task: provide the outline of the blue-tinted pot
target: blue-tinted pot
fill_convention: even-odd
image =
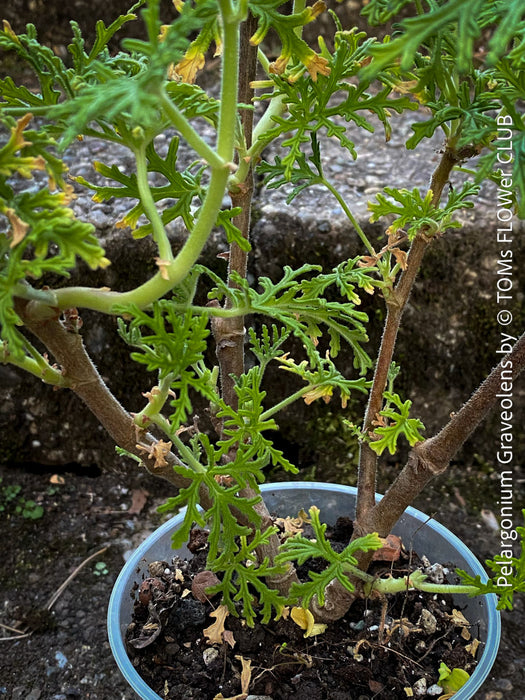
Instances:
[[[175,553],[171,548],[171,534],[182,522],[183,514],[178,514],[160,527],[141,544],[126,563],[115,584],[110,600],[108,612],[108,631],[110,644],[116,661],[125,679],[142,700],[162,700],[136,672],[127,655],[124,642],[125,631],[131,620],[133,603],[130,593],[133,583],[142,581],[147,575],[147,567],[150,562],[160,560],[170,560]],[[355,511],[356,491],[354,487],[312,482],[286,483],[262,485],[264,497],[270,511],[281,517],[295,514],[302,508],[307,511],[310,506],[315,505],[320,508],[322,521],[332,524],[342,515],[353,517]],[[439,523],[414,508],[409,507],[392,531],[401,536],[406,547],[411,547],[421,556],[425,555],[433,562],[450,562],[474,575],[480,574],[482,581],[486,580],[486,574],[481,564],[463,542]],[[457,602],[468,619],[479,624],[479,638],[485,648],[475,670],[469,680],[454,696],[454,700],[468,700],[474,697],[488,676],[496,657],[500,639],[501,627],[500,616],[496,608],[496,596],[490,595],[470,599],[465,596],[457,596]],[[184,547],[176,552],[183,557],[191,557],[189,551]]]

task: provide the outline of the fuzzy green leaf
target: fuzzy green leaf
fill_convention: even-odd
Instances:
[[[390,392],[385,392],[384,396],[388,402],[394,404],[398,411],[388,406],[380,412],[380,416],[386,419],[386,424],[379,427],[374,428],[374,434],[381,437],[380,439],[371,441],[370,446],[376,453],[380,455],[387,449],[391,455],[396,454],[398,438],[403,435],[407,440],[411,446],[424,439],[420,433],[424,428],[423,423],[418,419],[409,418],[410,409],[412,402],[408,400],[403,403],[398,395]]]
[[[376,532],[354,540],[348,544],[342,552],[334,551],[325,536],[327,524],[321,524],[319,516],[319,509],[314,506],[309,509],[312,528],[314,532],[315,539],[311,540],[300,534],[287,538],[280,547],[280,552],[276,559],[277,564],[294,561],[301,565],[311,558],[324,558],[329,565],[321,573],[309,572],[310,582],[293,585],[290,594],[291,602],[301,601],[302,607],[307,608],[313,596],[317,596],[319,604],[323,606],[325,588],[332,580],[337,579],[348,591],[353,591],[354,587],[348,577],[348,573],[357,566],[356,552],[381,549],[382,543]]]

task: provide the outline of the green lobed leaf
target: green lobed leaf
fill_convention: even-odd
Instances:
[[[411,446],[424,439],[420,433],[424,428],[423,423],[418,419],[409,418],[410,409],[412,402],[408,400],[403,402],[397,394],[390,392],[385,392],[384,395],[388,403],[386,408],[380,411],[380,416],[386,419],[386,424],[378,427],[374,428],[374,435],[381,438],[370,441],[370,447],[380,456],[387,448],[391,455],[395,454],[397,450],[397,444],[400,437],[404,436]],[[390,402],[399,410],[397,411],[389,406]]]
[[[288,538],[281,544],[280,551],[276,559],[277,565],[286,562],[295,561],[300,565],[312,558],[323,558],[329,565],[320,573],[310,571],[308,575],[311,581],[293,585],[290,594],[291,602],[301,601],[302,607],[307,608],[312,598],[316,595],[320,605],[324,605],[324,596],[326,587],[332,580],[336,579],[348,590],[352,592],[354,587],[348,576],[352,567],[356,567],[357,561],[354,555],[356,551],[369,551],[381,548],[382,543],[376,532],[351,541],[342,552],[336,552],[331,546],[325,535],[327,525],[320,522],[319,509],[314,506],[309,509],[310,520],[314,535],[314,539],[309,539],[300,534]]]

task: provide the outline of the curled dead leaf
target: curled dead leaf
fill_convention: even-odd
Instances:
[[[302,532],[305,523],[309,522],[308,516],[303,509],[301,510],[297,517],[275,518],[275,524],[282,528],[284,532],[284,536],[292,536]]]
[[[391,251],[395,257],[396,261],[399,265],[402,270],[405,270],[407,266],[407,252],[402,250],[398,248],[392,248]]]
[[[10,208],[6,208],[5,213],[11,225],[12,241],[11,239],[10,247],[12,248],[19,244],[24,238],[29,228],[29,224],[25,222],[16,214],[14,209]]]
[[[390,533],[386,538],[380,538],[383,545],[380,549],[374,551],[372,558],[373,561],[383,561],[394,562],[399,560],[402,549],[402,543],[401,538]]]
[[[158,441],[148,446],[137,444],[136,448],[141,451],[147,453],[148,459],[155,459],[154,468],[168,466],[168,463],[165,458],[170,451],[172,446],[172,442],[165,442],[162,440],[158,440]]]

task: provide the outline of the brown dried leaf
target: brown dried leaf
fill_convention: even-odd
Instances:
[[[374,693],[378,693],[382,692],[384,688],[383,684],[379,682],[374,680],[370,680],[369,683],[369,687],[370,691]]]
[[[386,538],[380,538],[383,544],[383,545],[380,549],[375,551],[372,557],[372,560],[377,561],[383,561],[394,562],[399,560],[402,548],[402,542],[401,538],[390,533]]]
[[[363,255],[359,261],[357,262],[358,267],[372,267],[376,265],[377,261],[380,256],[379,255],[373,256],[371,256]]]
[[[236,643],[233,633],[231,630],[225,630],[223,633],[223,638],[226,643],[233,649]]]
[[[216,585],[220,583],[219,579],[213,572],[206,570],[198,572],[193,579],[191,590],[194,598],[203,603],[205,603],[209,600],[209,596],[206,593],[206,589]]]
[[[215,622],[203,631],[204,636],[208,639],[207,644],[222,644],[224,641],[223,635],[225,631],[225,620],[229,613],[227,606],[221,604],[216,610],[210,613],[210,617],[216,618]]]
[[[394,255],[397,263],[398,263],[402,270],[405,270],[407,266],[407,252],[402,250],[398,248],[392,248],[391,251]]]

